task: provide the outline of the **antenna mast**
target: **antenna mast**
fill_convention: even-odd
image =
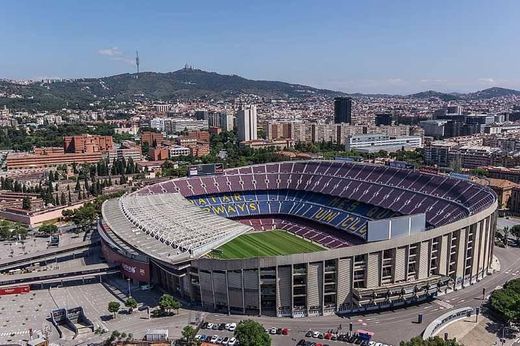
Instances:
[[[138,51],[136,51],[136,59],[135,57],[136,67],[137,73],[136,77],[138,80],[139,75],[138,77],[140,71],[139,70],[139,65],[140,63],[139,58]]]

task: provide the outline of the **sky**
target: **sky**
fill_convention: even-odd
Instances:
[[[98,77],[135,71],[135,50],[140,52],[141,71],[169,72],[180,69],[187,63],[193,67],[225,74],[236,74],[250,79],[277,80],[348,92],[406,94],[426,90],[467,92],[497,86],[520,89],[520,0],[439,0],[433,1],[411,0],[314,0],[220,0],[197,1],[169,0],[2,0],[0,10],[0,78],[22,79]]]

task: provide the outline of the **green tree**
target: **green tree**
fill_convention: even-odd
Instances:
[[[108,311],[113,314],[114,319],[116,317],[118,312],[119,312],[120,307],[120,303],[118,302],[112,301],[108,303]]]
[[[446,341],[438,336],[434,336],[436,337],[431,337],[426,340],[423,340],[422,337],[415,337],[413,338],[409,341],[401,341],[399,345],[402,346],[463,346],[454,339],[450,339]]]
[[[160,299],[158,304],[160,308],[162,311],[171,312],[171,310],[177,310],[181,308],[181,304],[172,296],[168,294],[163,294]]]
[[[97,211],[95,207],[92,203],[87,203],[79,208],[75,210],[72,219],[73,223],[79,228],[84,231],[88,229],[97,217]]]
[[[43,224],[43,225],[39,227],[38,231],[45,234],[50,235],[55,234],[58,232],[58,228],[56,225],[52,224]]]
[[[138,303],[137,302],[134,298],[130,297],[125,302],[125,306],[128,307],[131,314],[133,310],[137,308]]]
[[[491,307],[501,315],[506,322],[516,322],[520,321],[520,279],[514,279],[505,284],[503,288],[496,290],[491,294],[490,301]]]
[[[270,335],[266,333],[264,327],[259,323],[253,320],[244,320],[239,322],[236,329],[234,334],[240,343],[240,345],[247,346],[267,346],[271,345],[271,339]]]
[[[520,245],[520,225],[514,225],[510,230],[511,235],[512,235],[516,238],[517,244],[518,245]]]
[[[29,196],[24,196],[22,200],[22,209],[26,210],[30,210],[31,208],[31,200]]]
[[[507,248],[508,244],[508,240],[510,233],[510,228],[506,226],[507,227],[504,227],[502,231],[503,231],[503,238],[505,247]]]
[[[197,341],[196,342],[195,337],[197,332],[195,328],[194,328],[190,325],[188,325],[183,328],[182,333],[182,337],[184,341],[185,341],[187,345],[192,346],[198,345],[201,343]]]

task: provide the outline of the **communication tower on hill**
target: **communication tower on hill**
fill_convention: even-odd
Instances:
[[[136,59],[135,57],[136,67],[137,73],[136,77],[138,80],[139,74],[139,66],[140,64],[138,51],[136,51]]]

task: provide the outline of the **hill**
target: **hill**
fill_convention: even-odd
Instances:
[[[459,99],[462,95],[457,95],[446,93],[439,92],[431,90],[426,91],[413,94],[407,96],[408,98],[425,99],[434,98],[438,98],[444,101],[451,101]]]
[[[127,101],[137,97],[147,99],[169,101],[181,99],[202,97],[211,98],[224,98],[233,97],[243,94],[254,94],[262,97],[277,98],[304,97],[316,95],[333,97],[344,93],[328,90],[315,88],[303,85],[274,81],[252,80],[235,75],[226,75],[194,69],[183,69],[167,73],[141,72],[137,78],[136,74],[124,74],[100,78],[92,78],[49,82],[45,83],[40,82],[22,85],[4,81],[0,81],[0,92],[20,95],[24,98],[0,99],[0,105],[5,104],[12,107],[24,105],[28,108],[49,109],[56,109],[64,107],[83,108],[92,102]]]
[[[487,99],[497,97],[516,96],[520,96],[520,91],[516,90],[498,87],[494,87],[486,89],[483,90],[468,94],[466,95],[470,98],[477,99]]]

